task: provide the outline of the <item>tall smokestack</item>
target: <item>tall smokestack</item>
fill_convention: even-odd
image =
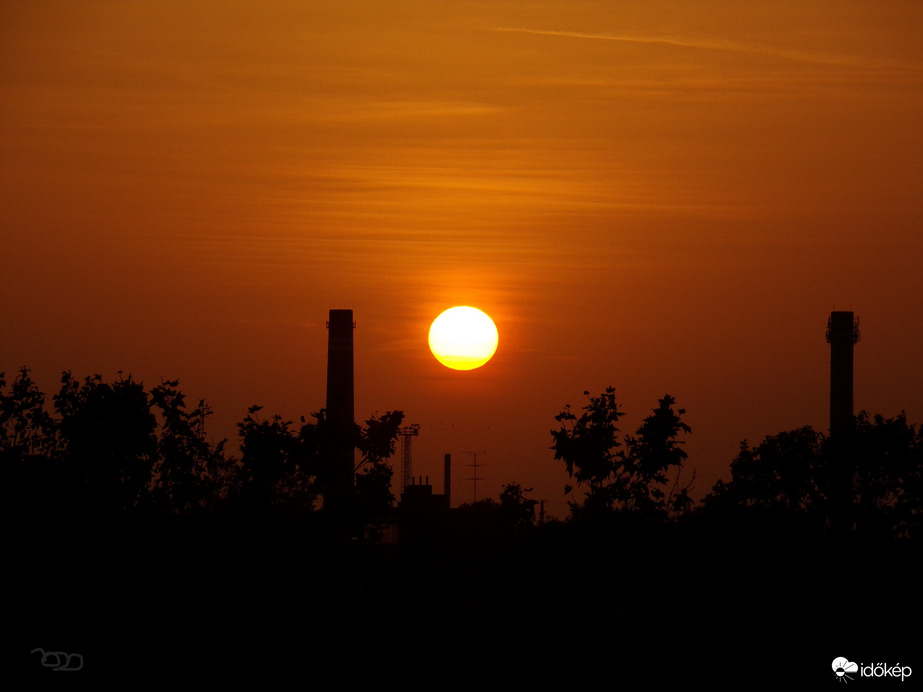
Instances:
[[[830,430],[831,434],[850,425],[853,417],[853,357],[854,345],[859,339],[858,320],[851,311],[835,311],[830,314],[826,335],[827,341],[831,347],[830,370]]]
[[[446,505],[447,508],[451,508],[451,454],[447,453],[444,456],[444,493]]]
[[[353,331],[355,327],[352,309],[333,309],[329,311],[328,330],[328,344],[326,414],[331,434],[331,475],[328,496],[325,500],[335,507],[347,504],[353,490],[354,458],[354,380]]]

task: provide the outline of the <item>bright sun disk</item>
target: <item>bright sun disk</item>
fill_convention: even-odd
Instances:
[[[470,370],[480,367],[490,360],[496,351],[499,339],[497,328],[489,316],[479,309],[467,306],[456,306],[441,313],[432,323],[429,333],[429,345],[432,352],[439,362],[454,370]]]

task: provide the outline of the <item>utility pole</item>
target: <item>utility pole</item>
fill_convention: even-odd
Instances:
[[[487,478],[478,476],[478,469],[484,465],[482,464],[478,464],[477,455],[484,455],[487,453],[485,449],[480,451],[473,451],[463,452],[466,454],[472,455],[473,459],[473,463],[468,465],[469,467],[473,468],[473,475],[466,479],[473,481],[474,495],[474,502],[477,502],[477,486],[478,480],[486,480]]]

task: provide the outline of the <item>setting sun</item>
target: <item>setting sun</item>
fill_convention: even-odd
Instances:
[[[498,330],[489,316],[482,311],[472,307],[458,306],[446,310],[433,321],[429,333],[429,345],[432,352],[439,362],[454,370],[470,370],[480,367],[490,360],[496,351],[498,343]]]

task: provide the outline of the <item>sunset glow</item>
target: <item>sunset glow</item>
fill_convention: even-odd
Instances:
[[[505,481],[533,487],[551,515],[567,515],[563,471],[550,462],[547,432],[562,404],[614,385],[633,425],[667,392],[686,409],[694,435],[686,447],[700,498],[728,469],[741,441],[809,423],[823,430],[827,416],[826,318],[832,310],[855,310],[864,332],[856,353],[856,408],[923,419],[923,322],[917,319],[923,294],[923,196],[919,193],[923,144],[923,3],[854,0],[836,3],[630,2],[355,2],[84,2],[0,2],[0,235],[3,252],[0,317],[5,327],[0,372],[27,365],[50,394],[66,369],[81,376],[127,372],[150,384],[176,377],[191,397],[211,403],[210,433],[235,448],[238,422],[255,403],[294,421],[323,407],[327,311],[331,306],[352,308],[356,319],[356,416],[398,408],[421,427],[413,462],[428,474],[446,452],[485,448],[496,465],[481,491],[496,496]],[[487,305],[503,331],[502,358],[489,363],[490,378],[460,377],[434,364],[422,334],[446,305]]]

